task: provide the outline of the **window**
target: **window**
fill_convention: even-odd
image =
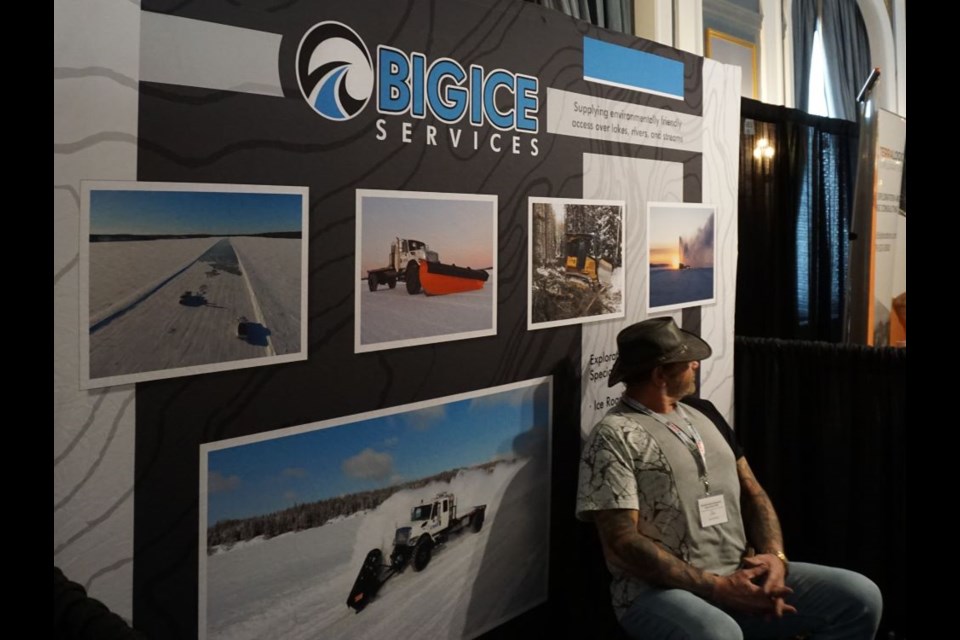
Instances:
[[[821,24],[819,20],[814,34],[810,76],[808,85],[809,89],[807,111],[814,115],[833,117],[834,113],[831,107],[830,92],[828,80],[828,71],[825,52],[823,45]]]

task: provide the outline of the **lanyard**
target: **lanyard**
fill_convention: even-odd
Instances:
[[[651,410],[644,405],[625,395],[622,398],[623,402],[633,409],[645,414],[654,419],[670,430],[688,449],[693,456],[698,468],[700,478],[703,482],[706,495],[710,494],[710,489],[704,441],[696,428],[682,410],[680,404],[676,406],[677,412],[683,419],[689,429],[689,433],[672,421],[664,419],[661,415]]]

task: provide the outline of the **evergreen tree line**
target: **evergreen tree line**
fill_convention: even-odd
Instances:
[[[250,540],[259,536],[270,538],[288,532],[294,532],[321,526],[334,518],[349,516],[361,511],[374,509],[399,490],[419,488],[434,482],[449,482],[460,472],[459,468],[441,472],[435,475],[388,487],[294,505],[288,508],[263,515],[219,521],[208,528],[207,545],[208,554],[218,545],[232,546],[238,542]],[[490,462],[475,466],[491,471],[496,462]]]
[[[590,254],[607,260],[614,266],[622,266],[622,207],[609,205],[595,205],[567,204],[565,208],[565,233],[590,234],[594,235]]]

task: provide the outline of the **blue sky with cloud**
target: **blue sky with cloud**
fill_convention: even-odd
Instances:
[[[341,425],[210,452],[208,456],[208,525],[223,519],[260,515],[301,503],[383,487],[432,475],[450,469],[474,465],[510,455],[515,437],[536,427],[547,427],[549,394],[542,391],[547,384],[536,385]]]

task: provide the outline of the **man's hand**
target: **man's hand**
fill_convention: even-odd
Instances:
[[[745,458],[741,457],[737,461],[737,470],[741,485],[741,508],[745,527],[749,541],[759,549],[783,549],[783,538],[778,518],[769,498],[755,477]],[[780,618],[785,613],[796,613],[795,608],[785,603],[782,597],[776,594],[783,588],[786,569],[784,563],[774,554],[762,554],[744,560],[744,565],[748,568],[762,566],[766,568],[766,576],[762,584],[763,590],[773,601],[775,606],[771,614]]]
[[[796,609],[783,601],[783,597],[793,592],[788,588],[781,583],[779,587],[767,587],[769,568],[763,564],[758,564],[737,571],[727,576],[718,577],[714,585],[711,599],[724,607],[753,614],[782,616],[786,612],[796,613]],[[767,577],[763,587],[754,582],[761,577]],[[774,555],[774,560],[779,561]]]
[[[782,560],[777,556],[773,554],[760,554],[743,558],[743,564],[746,568],[759,567],[765,567],[764,577],[762,581],[763,591],[769,595],[774,591],[785,586],[786,568]]]
[[[796,609],[782,600],[792,592],[784,583],[785,567],[776,555],[764,554],[751,561],[752,564],[727,576],[720,576],[700,570],[674,556],[654,541],[638,532],[639,513],[635,510],[605,510],[596,512],[595,520],[606,557],[609,563],[637,577],[662,587],[684,589],[727,608],[756,614],[779,617],[786,613],[795,613]]]
[[[793,591],[785,586],[786,568],[784,562],[777,556],[773,554],[760,554],[744,558],[743,563],[747,569],[764,567],[762,590],[775,604],[772,615],[778,618],[782,617],[784,613],[797,613],[796,608],[785,603],[783,596]]]

